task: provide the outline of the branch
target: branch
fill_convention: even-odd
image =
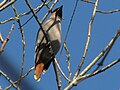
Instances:
[[[104,14],[111,14],[116,12],[120,12],[120,9],[114,9],[116,10],[106,11],[97,10],[97,12]]]
[[[53,8],[59,0],[55,0],[46,14],[41,21],[41,23],[43,23],[49,14],[52,10]]]
[[[75,13],[78,3],[79,0],[76,0],[76,1],[73,12],[72,11],[72,16],[71,16],[69,24],[67,30],[67,34],[66,32],[65,38],[63,44],[61,48],[60,54],[58,58],[58,62],[59,62],[61,57],[64,46],[64,42],[65,44],[68,36],[68,32],[69,34],[70,29],[73,19],[73,18],[75,14]]]
[[[106,58],[109,53],[115,42],[115,40],[111,45],[110,47],[109,45],[109,48],[106,52],[104,56],[100,62],[99,64],[98,62],[98,65],[94,71],[92,72],[94,72],[100,68],[100,66],[103,66],[103,64]],[[120,34],[120,28],[115,36],[117,40],[117,36],[118,38],[120,35]]]
[[[74,86],[76,86],[79,82],[91,77],[96,75],[107,70],[108,69],[120,62],[120,58],[116,60],[111,63],[105,67],[100,70],[98,70],[93,73],[85,75],[84,76],[78,75],[78,77],[73,80],[64,90],[69,90]]]
[[[97,57],[84,69],[76,78],[73,78],[73,80],[71,82],[64,90],[69,90],[74,86],[75,86],[82,80],[86,78],[86,76],[85,75],[88,70],[90,70],[93,65],[101,58],[104,54],[111,46],[112,45],[114,44],[117,39],[120,35],[120,28],[118,31],[109,43]],[[102,70],[104,71],[105,70],[109,67],[113,66],[114,65],[118,62],[120,61],[119,58],[118,60],[107,66],[107,68],[105,67],[106,68]],[[96,72],[98,71],[93,72],[92,74]],[[99,70],[99,72],[100,72],[100,71]]]
[[[66,52],[66,56],[67,60],[66,60],[68,65],[67,66],[68,71],[69,75],[69,79],[70,79],[72,75],[71,71],[70,60],[70,54],[68,49],[66,45],[66,41],[64,44],[64,48]]]
[[[29,75],[30,72],[34,70],[34,67],[30,68],[26,74],[21,77],[21,79],[22,79]],[[12,86],[12,83],[11,85],[5,88],[5,90],[9,90]],[[13,83],[16,84],[19,82],[19,78],[18,80]]]
[[[30,4],[28,0],[24,0],[26,1],[26,3],[30,9],[33,14],[33,15],[35,18],[41,29],[44,35],[47,42],[51,41],[47,39],[49,39],[49,38],[45,30],[43,30],[42,25],[42,24],[38,18],[35,12]]]
[[[49,2],[43,2],[45,3],[41,4],[41,6],[36,12],[36,14],[41,10],[44,5],[48,8],[49,8],[48,5],[52,0],[47,1]],[[26,25],[34,16],[33,14],[22,26],[22,27]],[[34,8],[33,10],[35,11]]]
[[[0,4],[0,8],[5,4],[8,0],[3,0]]]
[[[14,23],[13,23],[9,33],[8,34],[7,38],[4,40],[3,39],[1,33],[0,34],[0,38],[2,45],[0,49],[0,54],[3,52],[4,48],[8,42],[10,38],[10,36],[14,28]]]
[[[90,70],[93,65],[104,55],[107,50],[109,50],[109,49],[115,42],[120,35],[120,30],[118,30],[118,31],[115,35],[111,40],[108,45],[104,48],[100,54],[88,65],[80,74],[82,77],[85,73],[86,75],[86,72]]]
[[[105,71],[115,65],[120,62],[120,58],[116,60],[115,60],[111,63],[106,66],[100,70],[98,70],[90,74],[85,75],[84,78],[85,79],[89,78],[90,77],[94,76]],[[80,78],[77,79],[80,80]]]
[[[1,86],[0,85],[0,90],[3,90]]]
[[[14,83],[5,73],[0,70],[0,74],[6,78],[6,80],[12,84],[12,86],[18,90],[20,90]]]
[[[88,26],[88,35],[85,47],[84,51],[81,62],[80,63],[76,72],[74,76],[75,79],[78,75],[82,66],[84,63],[85,58],[87,53],[90,41],[91,36],[91,32],[92,24],[94,20],[96,13],[97,8],[99,0],[96,0],[94,7],[94,8],[91,19]]]
[[[22,27],[21,28],[21,23],[19,17],[17,21],[18,22],[20,30],[20,31],[22,38],[22,47],[23,45],[22,54],[22,66],[20,74],[20,78],[18,84],[20,86],[21,79],[24,69],[24,63],[25,51],[25,40],[24,31]],[[16,17],[18,17],[18,14],[16,9],[12,4],[12,7]]]
[[[59,70],[65,79],[69,82],[70,82],[72,81],[68,78],[67,77],[63,71],[62,70],[56,59],[57,58],[54,59],[57,66]]]
[[[2,44],[4,40],[0,31],[0,40]]]
[[[20,18],[26,15],[28,15],[32,12],[30,11],[26,12],[25,12],[21,14],[20,14],[16,17],[12,17],[7,20],[5,20],[1,22],[0,23],[0,24],[4,24],[13,20],[18,20],[18,18]],[[32,9],[35,11],[36,11],[42,8],[43,6],[43,4],[42,4],[36,8]],[[51,2],[46,2],[45,5],[49,4]],[[50,0],[50,1],[51,1],[52,0]]]
[[[1,7],[0,8],[0,12],[5,9],[11,5],[16,1],[18,0],[11,0],[10,2]]]
[[[93,4],[94,4],[96,3],[90,0],[81,0],[81,1]]]
[[[54,58],[53,63],[54,70],[55,72],[56,78],[58,89],[58,90],[62,90],[61,86],[61,82],[59,73],[56,67],[56,63],[55,62],[56,58]]]
[[[104,56],[100,62],[99,64],[98,62],[98,65],[94,71],[92,72],[94,72],[100,68],[101,65],[102,67],[105,60],[113,46],[115,42],[114,41],[111,45],[110,47],[109,45],[109,48],[106,52]]]

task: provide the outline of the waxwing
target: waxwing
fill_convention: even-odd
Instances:
[[[45,72],[47,70],[51,63],[53,59],[53,57],[50,52],[50,46],[48,45],[47,44],[46,38],[45,37],[41,29],[40,29],[37,34],[36,42],[35,53],[35,72],[34,76],[35,80],[39,81],[40,79],[41,74]],[[51,43],[51,45],[54,55],[56,55],[59,50],[60,49],[62,36],[61,35],[61,29],[62,13],[62,8],[63,6],[60,7],[55,9],[52,13],[50,17],[42,26],[43,30],[45,30],[47,34],[49,37],[49,39]]]

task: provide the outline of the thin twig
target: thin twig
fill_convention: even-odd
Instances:
[[[78,77],[73,80],[64,90],[69,90],[74,86],[76,86],[79,82],[91,77],[103,72],[107,70],[108,69],[109,69],[113,66],[120,62],[120,58],[116,60],[111,63],[105,67],[100,70],[98,70],[93,73],[85,75],[84,76],[78,75]]]
[[[13,20],[18,20],[18,18],[20,18],[26,15],[28,15],[32,12],[30,11],[26,12],[25,12],[21,14],[20,14],[16,17],[12,17],[7,20],[3,20],[5,21],[0,22],[0,24],[4,24]],[[42,8],[43,4],[42,4],[36,8],[32,9],[35,11],[36,11]],[[49,4],[49,2],[46,2],[45,5]],[[51,1],[52,0],[50,0],[50,1]]]
[[[35,18],[41,29],[44,35],[47,42],[49,42],[49,40],[47,39],[49,39],[47,34],[45,30],[43,30],[42,25],[42,24],[38,18],[35,12],[30,4],[28,0],[24,0],[26,1],[26,3],[30,9],[33,14],[33,15]]]
[[[56,59],[57,58],[54,59],[57,66],[59,70],[65,79],[69,82],[70,82],[72,81],[68,78],[67,77],[63,71],[62,70]]]
[[[14,23],[13,23],[9,33],[8,34],[7,38],[4,40],[3,39],[1,34],[0,32],[0,37],[2,44],[1,48],[0,49],[0,54],[3,52],[4,48],[8,42],[10,38],[10,36],[12,32],[14,29]]]
[[[82,68],[82,66],[84,63],[85,58],[87,54],[90,41],[91,36],[91,32],[92,24],[94,20],[96,13],[97,8],[99,0],[96,0],[95,5],[94,3],[94,8],[91,19],[88,26],[88,35],[85,47],[83,55],[79,65],[78,64],[78,68],[74,76],[75,79],[77,77],[79,73],[81,68]]]
[[[11,83],[12,86],[18,90],[20,90],[19,87],[17,87],[14,83],[5,73],[0,70],[0,74],[5,77],[7,81]]]
[[[0,31],[0,40],[2,44],[4,40]]]
[[[81,0],[81,1],[93,4],[94,4],[96,3],[90,0]]]
[[[114,9],[116,10],[106,11],[97,10],[97,12],[104,14],[111,14],[116,12],[120,12],[120,9]]]
[[[113,45],[118,38],[119,36],[119,32],[117,32],[114,37],[113,37],[109,43],[102,51],[101,53],[100,51],[100,54],[86,67],[80,74],[82,77],[85,73],[86,75],[86,72],[90,70],[93,65],[100,59],[111,46],[112,45]]]
[[[21,79],[22,79],[29,75],[30,72],[34,70],[34,67],[30,68],[26,74],[21,77]],[[9,90],[12,86],[12,84],[7,87],[6,88],[5,90]],[[19,78],[18,80],[13,83],[16,84],[19,82]]]
[[[105,60],[108,55],[114,44],[114,41],[106,52],[103,58],[102,59],[98,64],[98,65],[93,72],[94,72],[100,68],[102,65],[103,67],[103,64]]]
[[[60,54],[58,58],[58,62],[59,62],[61,57],[64,46],[64,42],[65,44],[68,36],[68,32],[69,34],[70,29],[73,19],[73,18],[75,14],[78,3],[79,0],[76,0],[76,1],[73,12],[72,11],[72,15],[68,26],[66,36],[65,34],[65,38],[63,44],[61,48]]]
[[[5,4],[8,0],[3,0],[0,4],[0,8]]]
[[[48,11],[45,15],[41,21],[41,23],[43,23],[49,14],[52,10],[53,8],[59,0],[55,0]]]
[[[1,86],[0,85],[0,90],[3,90]]]
[[[56,67],[55,59],[57,58],[54,58],[53,63],[54,70],[55,72],[56,78],[58,89],[58,90],[62,90],[61,85],[60,75]]]
[[[112,44],[113,46],[113,44],[117,39],[120,35],[120,28],[117,33],[115,35],[111,40],[108,45],[104,48],[102,52],[100,52],[100,54],[87,66],[77,77],[73,79],[70,83],[64,90],[69,90],[74,86],[75,86],[82,80],[86,78],[85,75],[88,70],[90,70],[93,65],[101,58],[104,54],[111,46]],[[118,62],[120,61],[119,58],[118,60],[107,66],[107,67],[112,66]],[[97,71],[93,72],[94,73]],[[104,69],[103,68],[103,70],[104,70]]]
[[[90,74],[84,75],[81,79],[81,75],[80,77],[79,75],[77,79],[79,80],[83,79],[81,80],[86,79],[88,78],[96,75],[105,71],[115,65],[120,62],[120,58],[116,60],[114,60],[114,61],[103,68],[94,72]]]
[[[43,6],[47,6],[45,7],[49,8],[48,5],[52,0],[47,1],[49,2],[44,2],[41,6],[36,12],[36,14],[41,10]],[[34,16],[33,14],[22,26],[22,27],[26,25]]]
[[[4,24],[13,20],[16,20],[20,17],[12,17],[7,20],[3,20],[5,21],[0,22],[0,24]]]
[[[70,54],[68,49],[66,45],[66,41],[64,44],[64,47],[66,52],[66,56],[67,60],[66,60],[68,65],[67,66],[68,71],[69,75],[69,79],[70,79],[72,75],[71,71],[70,60]]]
[[[100,68],[100,66],[103,66],[103,64],[106,58],[113,46],[115,42],[115,40],[111,45],[110,47],[109,45],[109,48],[106,52],[104,56],[100,62],[99,64],[98,62],[98,65],[94,71],[92,72],[94,72]],[[113,37],[117,36],[116,37],[119,37],[120,33],[120,29],[119,29],[116,35]],[[116,39],[117,39],[118,38],[116,38]]]
[[[24,31],[22,27],[21,28],[21,23],[19,18],[17,21],[19,25],[20,29],[20,31],[22,38],[22,43],[23,47],[22,52],[22,66],[20,74],[20,76],[18,84],[20,86],[21,79],[24,69],[24,63],[25,51],[25,40]],[[12,7],[14,11],[16,18],[18,15],[18,14],[16,9],[12,4]]]
[[[11,0],[10,2],[1,7],[0,8],[0,12],[5,9],[11,5],[16,1],[18,0]]]

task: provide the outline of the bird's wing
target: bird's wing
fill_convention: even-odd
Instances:
[[[39,59],[42,52],[43,47],[45,47],[45,42],[46,42],[45,38],[41,29],[40,28],[37,34],[36,42],[35,53],[35,63],[37,63]]]
[[[35,75],[34,76],[35,80],[39,81],[41,73],[43,72],[44,64],[41,59],[42,54],[44,49],[46,45],[45,46],[46,39],[45,41],[44,35],[41,29],[40,28],[37,34],[36,42],[35,53]]]

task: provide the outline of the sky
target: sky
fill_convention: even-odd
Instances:
[[[77,69],[77,67],[81,59],[85,45],[87,37],[88,25],[91,18],[94,6],[94,5],[84,2],[83,2],[79,0],[77,8],[74,16],[73,19],[67,39],[67,46],[69,50],[70,55],[71,67],[72,77],[73,77]],[[91,34],[91,38],[89,47],[87,55],[85,59],[85,62],[82,68],[82,70],[100,53],[109,42],[115,34],[120,27],[120,12],[116,12],[116,13],[109,14],[105,14],[97,13],[96,14],[94,21],[92,25]],[[1,70],[6,74],[14,81],[16,81],[19,77],[21,68],[22,60],[22,49],[21,36],[19,28],[18,23],[14,21],[12,21],[5,24],[0,24],[0,31],[4,39],[6,38],[11,27],[13,22],[15,22],[15,28],[12,33],[10,39],[5,48],[4,51],[0,57],[0,70]],[[74,87],[70,90],[89,90],[87,89],[94,90],[120,90],[120,65],[119,63],[114,66],[106,71],[100,74],[85,80],[85,81],[80,82],[77,86]],[[33,71],[25,78],[21,81],[21,90],[57,90],[57,86],[56,81],[53,65],[51,64],[48,70],[45,74],[41,76],[41,80],[40,82],[36,82],[33,77],[34,73],[34,71]],[[24,67],[24,74],[32,67],[34,66],[34,53],[35,43],[37,32],[39,28],[39,26],[37,22],[36,22],[34,18],[33,18],[23,27],[24,31],[25,38],[26,44],[26,49]],[[70,20],[72,15],[76,0],[69,0],[69,2],[65,0],[59,0],[59,2],[55,5],[54,9],[62,5],[63,5],[63,16],[64,20],[62,22],[62,40],[63,42],[67,31]],[[107,0],[99,0],[98,9],[104,11],[110,11],[116,9],[120,9],[120,0]],[[113,61],[119,58],[120,58],[120,39],[118,38],[109,54],[106,59],[103,67],[107,65]],[[1,12],[0,13],[0,22],[10,18],[10,17],[14,17],[14,13],[11,7],[8,7],[8,8]],[[24,0],[23,1],[17,0],[14,5],[18,11],[17,11],[19,14],[28,11],[29,9],[26,4]],[[67,76],[69,75],[67,69],[66,57],[65,50],[63,50],[59,64]],[[10,84],[1,74],[0,76],[0,85],[3,89],[10,85]],[[45,6],[37,15],[39,18],[41,20],[48,10]],[[31,4],[34,8],[41,4],[41,0],[29,0]],[[62,85],[62,89],[64,89],[68,84],[68,82],[64,79],[62,75],[60,73],[61,77]],[[21,23],[24,24],[32,15],[33,14],[29,14],[24,17],[21,18]],[[97,64],[88,72],[89,74],[96,66],[97,68]],[[56,57],[58,58],[60,54],[60,52],[59,51]],[[9,89],[12,90],[16,90],[13,88]],[[2,0],[0,0],[1,3]]]

